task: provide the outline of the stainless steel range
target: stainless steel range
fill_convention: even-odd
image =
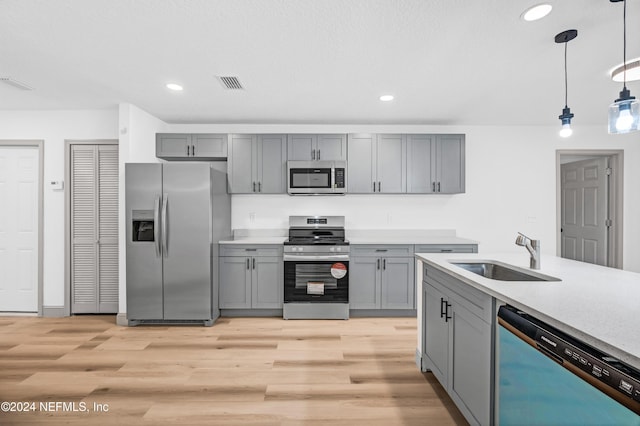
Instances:
[[[288,319],[349,319],[349,242],[345,240],[344,216],[289,216],[289,238],[284,244],[284,295],[283,318]]]

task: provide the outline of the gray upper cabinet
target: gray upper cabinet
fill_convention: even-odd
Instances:
[[[288,149],[287,160],[315,161],[324,160],[331,161],[346,161],[347,157],[347,138],[345,134],[292,134],[288,136]]]
[[[438,135],[436,147],[436,177],[437,189],[439,193],[447,193],[449,194],[465,192],[465,135]]]
[[[406,170],[406,139],[405,135],[397,135],[381,134],[377,136],[377,159],[376,163],[377,175],[377,192],[386,193],[401,193],[406,192],[406,175],[404,171]]]
[[[286,170],[287,142],[286,135],[270,134],[259,135],[249,134],[233,134],[230,138],[230,153],[228,162],[230,193],[286,193]]]
[[[349,134],[348,155],[349,160],[348,171],[348,193],[401,193],[406,192],[406,135],[374,134]]]
[[[168,160],[222,160],[227,158],[228,138],[228,134],[168,134],[158,133],[156,136],[156,157]]]
[[[374,188],[374,183],[376,179],[375,168],[375,153],[376,147],[375,143],[376,135],[372,134],[350,134],[348,137],[348,156],[349,160],[347,173],[348,177],[348,193],[372,193]]]
[[[407,193],[444,193],[451,194],[465,192],[465,136],[460,134],[444,135],[426,135],[412,134],[407,136]]]

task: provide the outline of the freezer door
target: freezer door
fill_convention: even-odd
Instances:
[[[163,227],[166,231],[163,236],[164,284],[164,320],[187,320],[212,319],[211,293],[211,166],[207,163],[165,163],[163,171],[163,180],[164,206],[162,215],[165,221]]]
[[[160,239],[159,208],[162,191],[162,164],[139,164],[129,163],[125,165],[126,217],[126,276],[127,316],[128,320],[149,319],[163,319],[163,295],[162,260],[159,248]]]

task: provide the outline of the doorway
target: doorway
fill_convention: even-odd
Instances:
[[[69,289],[65,304],[70,303],[69,314],[94,314],[117,313],[119,293],[118,288],[118,188],[119,169],[117,140],[106,141],[66,141],[65,147],[68,188],[67,195],[67,253],[68,265],[66,269],[67,281]]]
[[[0,268],[0,312],[37,313],[42,315],[42,229],[43,217],[42,210],[43,186],[42,182],[43,170],[43,141],[0,141]]]
[[[622,268],[622,216],[623,150],[583,150],[581,151],[557,151],[557,252],[561,257],[611,267]]]

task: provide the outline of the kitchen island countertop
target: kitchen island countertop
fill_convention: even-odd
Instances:
[[[566,259],[554,256],[542,256],[540,273],[557,278],[562,281],[539,282],[501,281],[483,277],[454,265],[449,261],[466,261],[495,260],[526,269],[529,265],[529,254],[524,252],[518,253],[446,254],[416,253],[416,258],[500,300],[516,307],[635,367],[640,369],[640,328],[637,323],[640,310],[640,274]]]

